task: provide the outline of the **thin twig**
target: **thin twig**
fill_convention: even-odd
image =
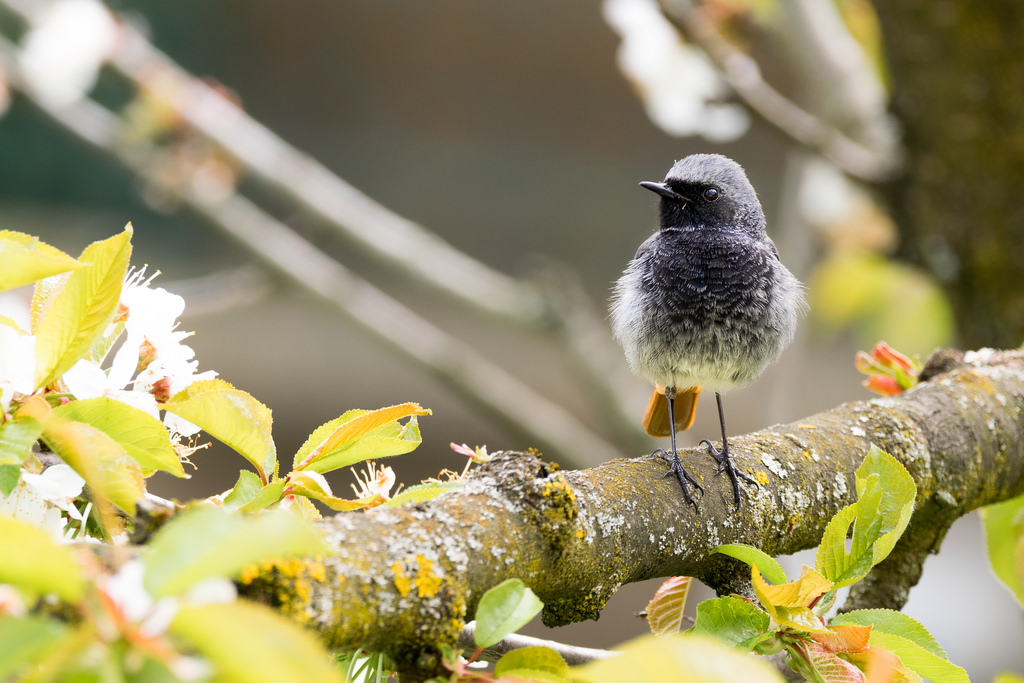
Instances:
[[[812,148],[851,175],[866,181],[877,181],[891,175],[895,169],[894,155],[872,149],[843,135],[838,129],[803,109],[777,91],[765,81],[755,60],[734,47],[719,32],[712,22],[707,19],[691,0],[659,0],[664,14],[674,26],[702,48],[740,98],[754,111],[779,130],[802,145]]]

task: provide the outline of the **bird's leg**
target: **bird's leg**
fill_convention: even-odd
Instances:
[[[700,512],[690,490],[690,483],[703,493],[703,488],[683,467],[676,447],[676,433],[674,413],[674,401],[676,393],[676,387],[666,387],[665,394],[668,403],[671,445],[671,456],[662,447],[653,452],[671,464],[665,476],[675,475],[681,485],[685,501],[693,506],[696,512]]]
[[[700,444],[706,444],[709,454],[715,458],[719,466],[716,474],[721,474],[723,471],[727,473],[731,481],[736,508],[740,507],[741,501],[739,479],[742,479],[748,483],[758,485],[754,480],[738,470],[735,466],[729,453],[726,432],[722,399],[720,393],[716,391],[716,397],[719,415],[723,446],[719,452],[708,439],[702,440]]]

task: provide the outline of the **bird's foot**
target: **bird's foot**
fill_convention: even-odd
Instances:
[[[731,482],[736,509],[740,508],[741,498],[739,480],[758,486],[757,482],[753,479],[737,469],[734,464],[728,449],[728,443],[724,444],[722,450],[720,451],[714,447],[710,440],[704,439],[700,443],[705,444],[708,452],[718,462],[718,468],[716,474],[727,473]]]
[[[693,506],[695,511],[699,513],[697,504],[691,493],[690,486],[691,484],[703,493],[703,488],[683,467],[678,453],[674,452],[670,455],[665,449],[659,448],[651,455],[657,455],[668,462],[670,466],[668,471],[663,475],[667,477],[674,474],[677,478],[682,488],[685,501]]]

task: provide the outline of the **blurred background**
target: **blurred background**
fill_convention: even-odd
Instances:
[[[315,427],[347,410],[415,401],[434,411],[420,420],[424,443],[415,453],[388,462],[407,485],[465,463],[449,442],[497,450],[535,447],[568,468],[649,452],[658,445],[638,432],[650,388],[630,376],[605,322],[609,288],[657,222],[656,198],[636,183],[661,179],[674,161],[694,152],[719,152],[740,161],[757,188],[782,259],[808,286],[812,309],[791,349],[759,382],[725,397],[730,434],[741,434],[870,396],[853,365],[854,354],[881,339],[922,360],[938,346],[1019,346],[1024,308],[1019,276],[1023,214],[1015,194],[1023,167],[1019,43],[1022,10],[1007,2],[977,12],[958,1],[923,10],[904,0],[873,7],[867,0],[712,0],[699,4],[647,0],[474,2],[182,0],[173,3],[0,0],[0,228],[31,233],[71,254],[134,224],[134,262],[162,272],[155,284],[186,297],[185,328],[200,364],[271,407],[279,456],[285,463]],[[954,527],[905,609],[924,623],[974,680],[989,680],[1000,670],[1024,671],[1021,612],[989,573],[978,519],[972,514]],[[531,633],[578,644],[609,647],[647,629],[636,617],[659,582],[623,587],[599,622]],[[231,487],[244,460],[216,444],[192,457],[198,469],[188,482],[156,475],[149,489],[164,497],[201,498]],[[718,435],[714,404],[706,399],[682,445]],[[340,476],[331,481],[339,495],[350,483]]]

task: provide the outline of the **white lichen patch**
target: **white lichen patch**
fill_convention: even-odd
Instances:
[[[788,474],[784,466],[775,458],[770,454],[763,454],[761,457],[761,462],[773,473],[780,478],[785,478]]]
[[[867,436],[866,431],[862,428],[858,426],[850,427],[850,433],[855,436],[862,438]]]
[[[835,476],[833,489],[835,498],[841,498],[847,495],[848,489],[845,475],[841,472],[837,472]]]

